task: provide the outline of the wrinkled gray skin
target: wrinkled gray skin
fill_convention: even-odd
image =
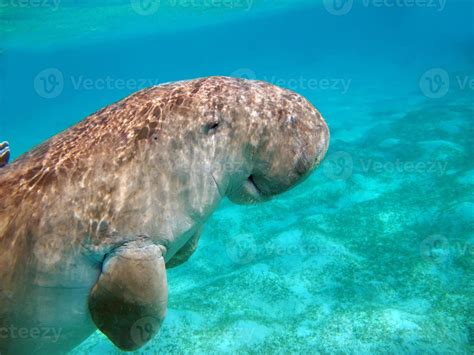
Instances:
[[[220,77],[212,77],[163,85],[141,91],[92,115],[72,128],[54,137],[0,170],[0,350],[1,354],[63,353],[77,345],[98,328],[123,350],[137,350],[157,333],[166,313],[167,295],[166,268],[176,266],[187,260],[195,249],[204,224],[223,198],[242,204],[265,201],[303,181],[322,160],[329,144],[329,131],[320,114],[309,102],[297,94],[262,82]]]

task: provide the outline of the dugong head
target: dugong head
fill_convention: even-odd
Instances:
[[[329,129],[320,114],[311,103],[298,94],[269,85],[260,83],[260,89],[255,93],[253,105],[245,106],[246,116],[249,121],[248,126],[243,131],[243,140],[247,137],[252,137],[250,143],[251,153],[248,157],[248,166],[243,175],[238,174],[230,181],[226,195],[235,203],[249,203],[266,200],[291,188],[304,180],[322,160],[327,150],[329,141]]]
[[[201,83],[197,95],[207,99],[191,104],[199,106],[199,115],[193,119],[199,126],[199,139],[192,133],[193,141],[207,153],[198,158],[208,168],[222,196],[226,196],[234,203],[245,204],[268,200],[273,196],[283,192],[302,182],[321,161],[326,153],[329,142],[329,132],[327,124],[313,105],[303,97],[293,92],[264,82],[220,77],[208,78]],[[197,130],[193,125],[186,125],[187,129]]]

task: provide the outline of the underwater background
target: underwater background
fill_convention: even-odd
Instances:
[[[291,191],[262,205],[236,206],[225,200],[208,222],[197,251],[184,266],[168,271],[169,293],[168,315],[159,334],[136,354],[278,353],[397,354],[472,354],[474,350],[474,267],[474,161],[473,157],[474,81],[474,3],[470,0],[116,0],[0,0],[0,140],[9,140],[14,158],[99,109],[145,87],[171,81],[214,75],[223,75],[264,80],[293,90],[307,97],[320,111],[331,129],[331,145],[323,163],[308,180]],[[76,354],[114,354],[121,353],[98,331],[71,353]]]

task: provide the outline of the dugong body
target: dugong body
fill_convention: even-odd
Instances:
[[[266,200],[304,180],[322,159],[328,147],[329,131],[319,112],[304,98],[294,93],[263,82],[221,77],[212,77],[161,85],[140,91],[95,113],[71,128],[55,136],[0,170],[0,354],[63,353],[73,348],[98,328],[117,346],[125,350],[138,349],[158,331],[166,313],[167,295],[166,268],[179,265],[188,259],[196,247],[203,225],[225,196],[237,203],[252,203]]]

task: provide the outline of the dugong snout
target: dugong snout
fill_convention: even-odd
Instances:
[[[272,86],[273,92],[280,90],[284,92],[272,105],[279,108],[275,110],[269,110],[262,130],[261,143],[254,157],[254,166],[250,176],[239,187],[232,190],[228,197],[235,203],[250,203],[268,200],[273,196],[286,191],[305,180],[323,159],[328,148],[330,136],[328,126],[316,108],[307,100],[298,94]],[[272,97],[270,93],[267,97]]]

